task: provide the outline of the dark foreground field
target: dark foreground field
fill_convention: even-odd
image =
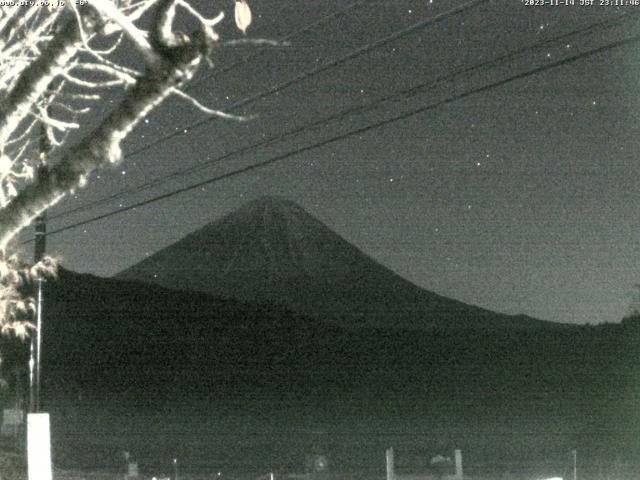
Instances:
[[[224,478],[253,480],[270,472],[280,475],[306,472],[309,455],[319,453],[326,455],[330,463],[329,472],[361,478],[383,478],[385,474],[385,449],[394,447],[396,454],[396,471],[405,474],[434,474],[428,460],[438,454],[452,456],[455,448],[462,449],[466,474],[473,478],[535,479],[553,476],[572,478],[573,466],[572,450],[578,445],[578,465],[582,479],[613,480],[636,478],[637,456],[620,437],[604,431],[596,438],[590,432],[576,433],[575,421],[562,424],[545,405],[541,405],[538,418],[519,418],[508,411],[460,418],[456,423],[435,415],[413,416],[390,411],[386,417],[364,414],[338,417],[338,407],[334,412],[299,408],[278,412],[264,408],[247,409],[243,412],[218,410],[207,412],[201,408],[185,405],[181,408],[152,413],[130,410],[93,410],[88,406],[61,417],[53,413],[54,459],[57,466],[67,469],[119,472],[122,465],[122,452],[127,450],[138,463],[143,476],[169,476],[172,472],[171,460],[178,457],[180,472],[185,475],[213,475],[220,471]],[[458,415],[453,404],[448,412]]]
[[[218,473],[252,479],[266,473],[304,472],[308,454],[320,451],[329,458],[331,471],[383,477],[385,448],[396,448],[398,472],[428,472],[430,458],[462,449],[467,472],[481,475],[552,474],[572,478],[572,451],[576,448],[581,472],[617,478],[640,461],[640,322],[596,326],[538,325],[529,329],[436,327],[418,331],[395,328],[348,328],[298,314],[277,305],[253,304],[140,284],[78,275],[62,271],[58,283],[51,283],[44,337],[42,402],[52,416],[54,462],[62,469],[119,470],[123,450],[132,453],[144,475],[170,473],[170,459],[178,457],[183,473]],[[17,352],[15,365],[27,363]]]

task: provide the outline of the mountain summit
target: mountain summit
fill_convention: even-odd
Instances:
[[[524,317],[499,314],[444,297],[420,288],[378,263],[334,232],[295,203],[278,197],[264,197],[247,204],[223,218],[211,223],[117,275],[120,279],[137,280],[179,290],[198,291],[247,301],[280,304],[305,315],[349,327],[361,326],[411,329],[463,327],[482,328],[535,328],[554,324]]]

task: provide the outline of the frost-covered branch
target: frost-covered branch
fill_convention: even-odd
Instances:
[[[7,96],[0,101],[0,145],[4,144],[18,127],[20,123],[29,113],[33,105],[40,99],[56,76],[63,72],[65,66],[77,52],[81,40],[80,35],[80,28],[76,20],[70,19],[60,31],[56,33],[44,52],[24,69],[19,76],[15,84]],[[92,31],[98,27],[98,19],[89,16],[84,28]]]
[[[66,154],[59,163],[52,167],[46,179],[26,187],[7,205],[0,212],[0,249],[5,249],[9,241],[36,216],[71,190],[83,185],[92,171],[110,164],[118,163],[121,159],[121,142],[138,122],[180,85],[192,78],[202,59],[209,51],[211,41],[216,38],[209,24],[200,24],[200,30],[190,36],[177,36],[172,30],[175,2],[171,0],[163,0],[159,3],[154,25],[151,45],[154,61],[148,65],[144,73],[127,92],[120,104],[109,114],[97,128]],[[44,117],[45,123],[55,127],[59,125]]]
[[[154,53],[146,37],[145,32],[136,27],[132,20],[109,0],[93,0],[91,4],[97,11],[103,19],[113,21],[133,43],[136,47],[144,56],[151,55]]]
[[[261,38],[244,38],[240,39],[237,39],[221,42],[220,46],[224,47],[247,46],[258,46],[281,47],[290,47],[291,43],[287,41],[280,41],[271,39]]]
[[[208,115],[216,116],[221,118],[239,121],[245,121],[249,119],[244,116],[235,115],[227,113],[223,111],[209,108],[203,105],[196,99],[192,96],[188,94],[177,88],[172,88],[171,93],[187,101],[197,109],[202,112]]]
[[[122,159],[121,144],[134,127],[153,109],[170,95],[177,95],[202,112],[235,120],[244,119],[203,105],[180,88],[192,77],[219,37],[213,28],[225,18],[221,12],[210,18],[200,13],[185,0],[89,0],[83,7],[70,1],[67,8],[16,7],[0,6],[0,333],[12,332],[23,337],[32,327],[33,300],[27,293],[29,283],[43,275],[55,272],[55,263],[47,257],[32,267],[15,254],[13,243],[17,234],[43,212],[69,193],[84,185],[93,171],[119,163]],[[237,0],[235,4],[236,26],[244,32],[251,22],[251,12],[245,0]],[[174,21],[178,12],[191,20],[195,29],[188,35],[175,30]],[[94,127],[83,133],[86,123],[79,119],[97,110]],[[117,53],[124,46],[137,55],[137,61],[128,54],[126,64]],[[110,111],[103,115],[105,94],[114,102]],[[113,93],[113,87],[122,87],[122,93]],[[73,145],[67,144],[69,138],[76,139]],[[47,174],[34,176],[36,170]],[[46,152],[38,149],[46,144]],[[265,44],[260,38],[255,44]]]

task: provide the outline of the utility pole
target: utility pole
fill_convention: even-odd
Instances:
[[[29,361],[30,371],[30,396],[29,412],[27,416],[27,428],[26,443],[28,480],[52,480],[51,445],[50,420],[49,414],[40,411],[40,388],[43,312],[43,286],[44,278],[37,276],[37,287],[36,334],[31,336],[31,357]],[[45,179],[49,172],[46,163],[48,154],[51,148],[44,123],[41,121],[40,131],[39,154],[37,170],[37,182]],[[45,253],[46,225],[46,216],[44,212],[35,219],[36,236],[34,258],[35,262],[41,261]]]
[[[29,368],[30,366],[30,396],[29,411],[34,414],[40,410],[40,394],[42,338],[43,314],[44,299],[43,284],[44,280],[40,275],[36,280],[37,284],[36,327],[36,335],[31,337]],[[36,181],[40,182],[45,179],[49,172],[47,161],[47,156],[51,148],[51,146],[44,123],[41,122],[39,138],[39,153],[38,164],[36,172]],[[44,256],[46,249],[46,210],[35,218],[35,238],[34,263],[41,261]]]
[[[394,462],[394,451],[392,446],[386,450],[386,480],[396,480]]]
[[[573,480],[577,480],[577,451],[575,448],[572,452],[573,458]]]

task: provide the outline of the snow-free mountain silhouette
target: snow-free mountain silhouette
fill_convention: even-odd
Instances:
[[[249,203],[221,219],[209,224],[120,273],[116,278],[142,281],[174,289],[201,292],[253,302],[280,304],[300,314],[348,327],[370,327],[420,329],[431,328],[532,328],[555,327],[560,325],[530,318],[523,315],[515,316],[500,314],[454,300],[420,288],[372,259],[293,202],[277,197],[265,197]]]
[[[74,466],[84,454],[94,466],[98,458],[118,458],[109,449],[115,444],[126,450],[139,447],[147,462],[176,455],[188,463],[212,466],[210,452],[216,452],[215,465],[240,466],[262,472],[276,464],[292,470],[310,443],[289,431],[367,431],[353,436],[325,435],[333,445],[330,453],[336,469],[374,463],[386,446],[400,443],[369,430],[414,432],[402,438],[407,449],[414,448],[417,437],[428,448],[441,448],[443,444],[465,448],[466,458],[499,459],[506,454],[523,462],[550,450],[596,451],[605,438],[612,449],[639,433],[627,423],[636,405],[626,399],[637,395],[639,329],[632,323],[595,327],[556,324],[494,313],[422,290],[369,258],[291,202],[269,198],[254,202],[174,244],[116,278],[107,279],[61,270],[58,279],[47,282],[45,296],[43,405],[52,413],[56,457]]]
[[[344,328],[296,314],[281,306],[229,300],[198,292],[177,291],[140,282],[100,278],[61,270],[58,280],[47,282],[43,367],[43,404],[52,414],[56,455],[73,466],[81,455],[93,455],[89,463],[118,456],[109,450],[115,443],[123,449],[137,448],[150,458],[166,458],[188,439],[191,444],[176,453],[188,463],[211,462],[207,452],[215,451],[222,463],[265,470],[276,461],[296,469],[296,458],[302,458],[300,435],[286,435],[288,430],[328,428],[355,432],[365,424],[391,431],[401,425],[413,432],[428,432],[434,448],[447,438],[473,455],[501,457],[506,448],[521,460],[541,449],[594,448],[606,437],[614,448],[629,429],[626,420],[636,405],[625,400],[636,393],[638,337],[632,324],[597,327],[576,326],[560,329],[440,329],[422,330]],[[382,438],[356,435],[352,437],[328,436],[334,444],[332,458],[337,469],[373,461],[379,456]],[[262,433],[236,436],[239,427]],[[251,448],[238,448],[237,442],[250,442]],[[406,449],[416,438],[408,436]],[[245,428],[234,424],[239,417]]]

